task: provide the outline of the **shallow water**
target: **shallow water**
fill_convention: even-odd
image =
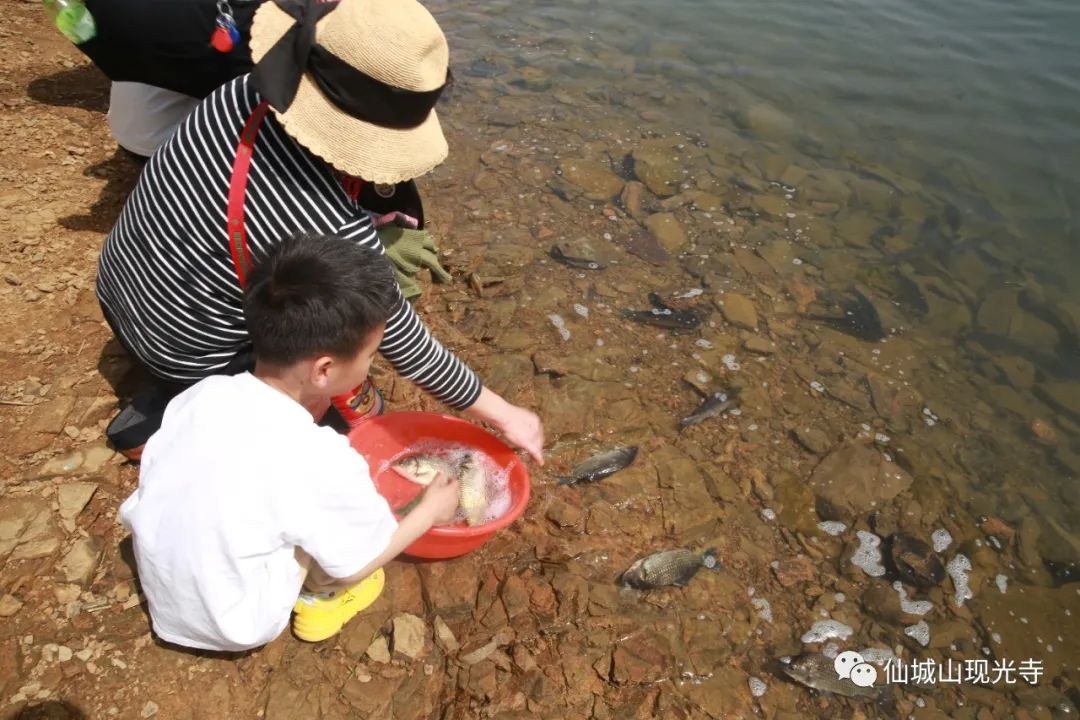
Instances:
[[[441,112],[451,143],[451,158],[424,189],[453,195],[453,218],[435,220],[451,262],[470,271],[474,290],[491,302],[478,311],[464,297],[448,300],[462,333],[493,348],[478,368],[514,398],[540,406],[564,464],[617,441],[652,441],[652,463],[661,444],[676,447],[705,473],[743,448],[740,470],[762,504],[753,517],[815,557],[824,587],[890,588],[893,578],[849,569],[858,538],[904,531],[936,545],[943,561],[973,566],[930,592],[929,653],[941,655],[932,638],[965,625],[971,631],[945,648],[956,658],[986,651],[1018,660],[1021,652],[1045,654],[1058,690],[1076,694],[1077,645],[1046,642],[1054,626],[1080,614],[1080,324],[1080,185],[1071,169],[1080,156],[1080,5],[1063,0],[1037,2],[857,0],[850,2],[505,3],[453,3],[433,8],[449,37],[457,82]],[[838,516],[817,497],[816,516],[800,520],[785,490],[812,481],[816,462],[841,440],[876,445],[884,459],[882,485],[906,474],[911,487],[881,503]],[[642,498],[616,491],[603,499],[652,523],[653,506],[662,506],[663,523],[639,541],[686,542],[709,516],[698,501],[683,504],[663,479]],[[879,315],[886,339],[873,342],[834,332],[810,317],[831,312],[857,285]],[[620,310],[648,308],[650,291],[706,317],[701,329],[684,335],[624,323]],[[732,386],[742,389],[740,409],[679,435],[665,416],[683,417],[700,402],[683,380],[708,393]],[[924,626],[909,615],[904,624],[868,621],[845,649],[885,643],[923,658]],[[544,257],[553,242],[568,255],[600,260],[603,272],[567,268]],[[1043,617],[1043,628],[1002,628],[1025,605],[1022,586]],[[818,522],[841,520],[845,562],[824,533],[813,536]],[[752,319],[739,319],[732,291],[751,299]],[[841,613],[848,624],[881,614],[863,600],[859,616]],[[796,638],[822,616],[795,613]],[[626,182],[644,182],[641,201],[628,200]],[[939,700],[938,708],[955,717],[964,703]],[[540,379],[529,385],[516,379],[535,368]],[[933,531],[951,533],[951,546],[931,538]]]

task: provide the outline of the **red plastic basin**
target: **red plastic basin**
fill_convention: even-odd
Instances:
[[[490,523],[471,527],[463,523],[455,525],[433,527],[404,550],[410,556],[428,559],[443,559],[461,556],[475,549],[495,535],[497,531],[509,525],[523,513],[530,495],[530,479],[525,465],[511,449],[495,436],[478,426],[455,417],[425,412],[395,412],[375,417],[362,423],[348,434],[350,443],[367,461],[375,487],[394,509],[403,507],[422,490],[420,486],[403,478],[391,468],[393,462],[410,454],[410,448],[425,441],[468,446],[484,453],[507,472],[510,496],[510,507],[504,515]]]

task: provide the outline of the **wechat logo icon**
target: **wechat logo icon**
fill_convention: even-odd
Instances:
[[[867,688],[873,686],[877,679],[877,670],[865,661],[860,653],[852,651],[846,651],[839,654],[834,661],[834,668],[839,678],[844,679],[850,679],[856,686]]]

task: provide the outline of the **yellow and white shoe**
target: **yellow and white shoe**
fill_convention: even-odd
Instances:
[[[346,622],[373,603],[381,593],[385,584],[385,573],[381,567],[369,576],[350,588],[338,591],[326,597],[306,594],[302,594],[295,604],[292,623],[294,632],[299,639],[310,642],[317,642],[330,638],[339,632]]]

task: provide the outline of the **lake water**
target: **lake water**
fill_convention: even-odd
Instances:
[[[684,378],[744,384],[744,413],[697,435],[680,435],[650,416],[651,430],[706,466],[732,436],[773,449],[749,460],[771,475],[778,466],[806,478],[815,465],[789,440],[797,424],[820,424],[829,440],[879,441],[915,479],[913,489],[848,522],[884,535],[902,528],[928,542],[932,528],[949,527],[958,542],[942,559],[964,551],[975,565],[976,610],[949,610],[957,583],[945,579],[930,632],[967,623],[977,640],[948,646],[956,657],[965,653],[1044,654],[1060,689],[1076,688],[1078,646],[1046,641],[1056,623],[1080,613],[1074,582],[1080,577],[1080,217],[1080,4],[1068,0],[931,2],[924,0],[641,2],[495,2],[438,4],[433,8],[449,37],[457,83],[442,114],[451,142],[451,162],[435,174],[435,186],[454,191],[452,251],[471,263],[481,289],[529,268],[521,306],[498,306],[482,334],[499,352],[521,352],[537,341],[560,357],[551,375],[598,379],[595,363],[618,368],[644,412],[686,402]],[[647,306],[652,289],[669,299],[693,289],[714,314],[696,337],[657,335],[647,351],[616,311]],[[887,339],[868,342],[824,329],[810,317],[856,289],[872,299]],[[619,278],[594,281],[541,259],[549,244],[619,265]],[[620,431],[619,427],[580,428],[543,387],[538,391],[550,433],[558,439]],[[995,590],[998,575],[1017,582],[1046,627],[1000,629],[1017,596]],[[729,317],[723,295],[734,290],[752,298],[762,324],[749,334]],[[756,331],[776,344],[755,360],[746,348]],[[920,649],[895,626],[876,639]],[[627,409],[624,426],[639,420]],[[836,572],[838,556],[822,572]]]

